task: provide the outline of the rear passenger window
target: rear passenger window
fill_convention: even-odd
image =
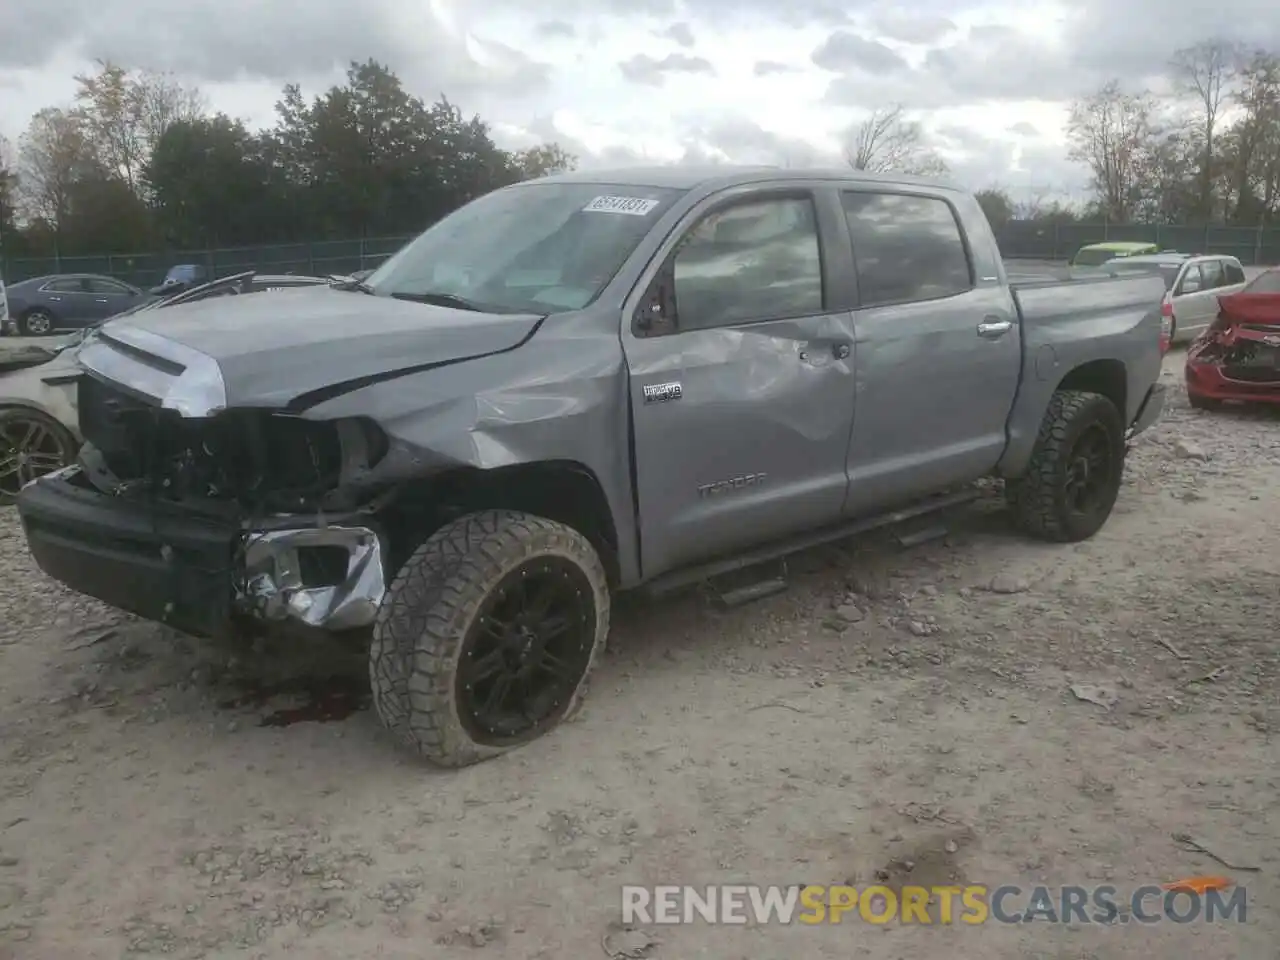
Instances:
[[[1228,285],[1232,285],[1244,283],[1246,278],[1243,269],[1238,263],[1226,260],[1225,265],[1226,276]]]
[[[850,192],[843,195],[843,206],[854,246],[861,307],[939,299],[965,292],[973,287],[973,277],[967,252],[956,218],[949,204],[941,199],[897,194]]]
[[[1216,260],[1202,261],[1201,270],[1204,290],[1209,290],[1226,285],[1225,273],[1222,261]]]

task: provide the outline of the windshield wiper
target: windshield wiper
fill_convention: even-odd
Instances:
[[[332,288],[345,291],[355,291],[370,295],[376,295],[374,289],[363,281],[349,276],[329,275],[326,278]]]
[[[486,307],[464,297],[445,292],[425,292],[421,293],[401,292],[394,292],[389,295],[396,299],[427,304],[443,306],[476,312],[491,312]]]

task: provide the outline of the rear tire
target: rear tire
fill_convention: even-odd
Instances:
[[[1118,497],[1124,467],[1125,443],[1121,414],[1107,397],[1095,393],[1065,390],[1054,393],[1042,423],[1028,469],[1022,477],[1006,482],[1006,494],[1020,529],[1039,539],[1055,542],[1080,542],[1093,536],[1107,521]]]
[[[588,539],[567,526],[524,513],[499,510],[462,516],[431,535],[412,555],[392,582],[377,616],[370,651],[370,671],[374,705],[383,723],[400,742],[434,765],[456,768],[474,764],[534,740],[573,716],[581,705],[591,674],[605,645],[610,615],[610,596],[604,567]]]

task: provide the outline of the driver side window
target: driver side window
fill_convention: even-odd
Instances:
[[[690,230],[677,249],[673,264],[676,307],[680,330],[702,329],[758,321],[817,315],[824,311],[823,283],[816,212],[811,199],[790,197],[748,201],[709,213]]]

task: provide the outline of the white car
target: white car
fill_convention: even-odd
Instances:
[[[78,423],[76,384],[81,374],[76,359],[80,343],[96,329],[89,327],[61,339],[39,343],[21,342],[7,346],[0,340],[0,507],[13,502],[24,483],[74,461],[81,442]],[[125,313],[162,308],[211,297],[275,291],[300,286],[313,286],[352,279],[287,275],[273,276],[249,271],[197,287],[166,299],[146,302]]]
[[[1107,262],[1103,268],[1117,276],[1133,272],[1159,272],[1166,280],[1166,292],[1162,305],[1162,315],[1169,324],[1170,343],[1189,342],[1206,329],[1218,315],[1218,297],[1240,292],[1247,280],[1243,267],[1237,258],[1225,255],[1196,255],[1167,252],[1158,254],[1136,256]]]

